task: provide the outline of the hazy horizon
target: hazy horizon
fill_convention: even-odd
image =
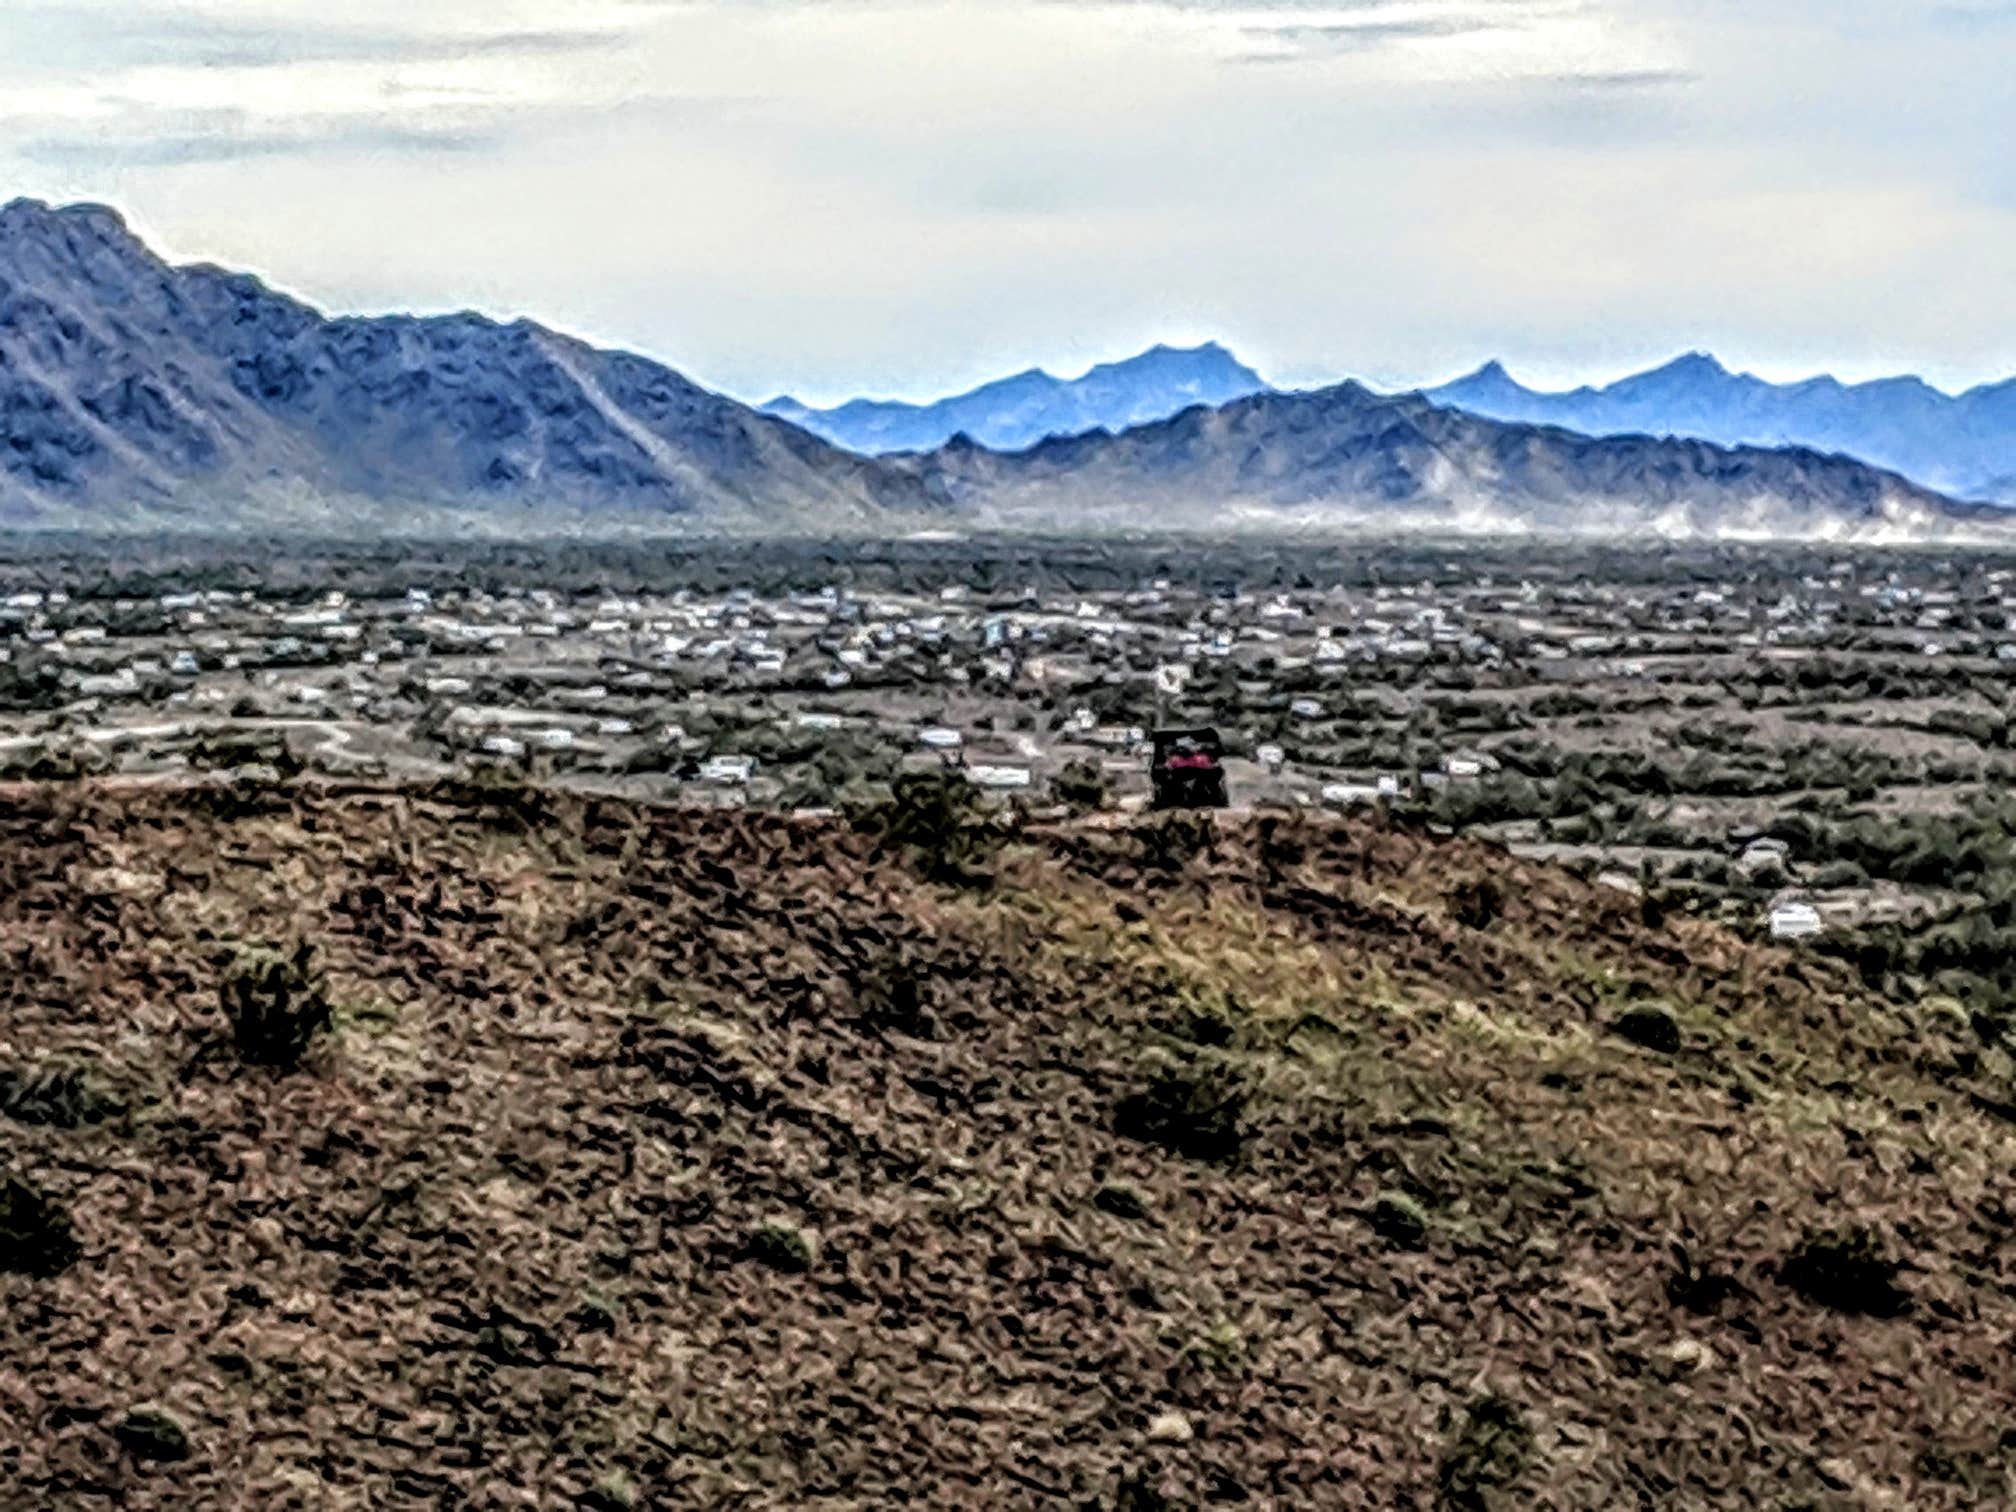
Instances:
[[[1499,358],[1527,385],[1552,390],[1606,382],[1699,349],[1774,381],[1918,374],[1949,393],[2016,374],[2016,316],[2001,288],[2016,255],[2016,177],[2002,148],[2016,122],[2006,60],[2016,4],[1953,0],[1901,15],[1788,0],[1731,10],[1695,0],[1155,0],[1065,5],[1052,0],[523,0],[353,4],[340,24],[276,0],[0,3],[1,194],[113,203],[166,256],[240,266],[337,314],[479,308],[646,353],[742,399],[937,398],[1036,366],[1066,378],[1149,347],[1219,341],[1277,385],[1304,387],[1352,376],[1385,390],[1435,385]]]

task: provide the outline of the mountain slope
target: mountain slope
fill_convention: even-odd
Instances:
[[[856,452],[872,455],[933,449],[962,434],[986,446],[1008,450],[1024,448],[1052,436],[1070,436],[1098,430],[1117,431],[1170,416],[1195,405],[1215,406],[1268,388],[1264,381],[1223,347],[1213,343],[1184,351],[1161,345],[1128,360],[1094,367],[1080,379],[1062,380],[1036,369],[927,405],[859,399],[831,409],[812,409],[790,398],[773,399],[764,409]]]
[[[958,442],[934,454],[899,460],[954,503],[1003,519],[1046,517],[1125,524],[1227,522],[1258,516],[1291,521],[1437,524],[1479,529],[1654,530],[1676,535],[1866,533],[1931,529],[1969,514],[1948,500],[1854,460],[1798,450],[1725,449],[1697,441],[1635,437],[1596,439],[1553,428],[1500,423],[1432,404],[1420,395],[1386,397],[1348,383],[1311,393],[1267,393],[1125,432],[1049,441],[1023,452],[1003,455]]]
[[[643,358],[599,350],[524,321],[504,325],[481,317],[330,319],[246,276],[206,266],[172,268],[144,248],[112,210],[15,201],[0,211],[0,522],[107,524],[192,517],[211,524],[281,517],[300,499],[505,514],[520,508],[612,516],[848,518],[929,504],[906,484],[789,425],[759,414]]]
[[[1498,363],[1425,393],[1435,401],[1500,420],[1558,425],[1595,435],[1631,433],[1696,437],[1729,445],[1800,446],[1850,454],[1949,495],[2016,504],[2016,379],[1949,396],[1912,376],[1851,385],[1826,377],[1785,385],[1730,372],[1711,357],[1698,353],[1604,387],[1549,393],[1525,388]]]
[[[2010,1505],[2016,1270],[2005,1211],[2016,1130],[1968,1091],[1964,1015],[1886,1004],[1837,964],[1739,939],[1558,871],[1372,821],[1226,824],[1033,833],[1007,851],[989,888],[947,888],[837,822],[654,809],[526,792],[14,790],[0,806],[1,1169],[68,1218],[76,1249],[57,1275],[0,1274],[9,1433],[0,1497],[7,1507],[471,1506],[1722,1507],[1974,1507]],[[239,1063],[218,1005],[231,945],[300,935],[326,965],[339,1024],[295,1074]],[[144,1403],[178,1420],[189,1457],[163,1466],[122,1449],[122,1428]]]
[[[887,526],[950,509],[972,520],[1044,527],[1361,521],[1502,529],[1651,529],[1688,534],[1918,531],[1956,517],[1946,501],[1860,463],[1803,451],[1725,451],[1698,442],[1631,437],[1597,442],[1565,431],[1484,421],[1415,396],[1383,398],[1350,384],[1308,394],[1245,393],[1260,381],[1221,348],[1158,350],[1067,383],[1034,373],[921,412],[868,413],[875,448],[919,425],[936,449],[869,459],[714,393],[643,357],[597,349],[526,321],[503,324],[475,315],[331,319],[243,274],[161,262],[109,210],[19,201],[0,209],[0,524],[101,528],[270,526],[364,531],[457,528],[612,530],[731,525],[790,530]],[[1679,414],[1693,371],[1653,375],[1630,391],[1631,402]],[[1013,453],[986,449],[985,438],[1074,431]],[[1514,400],[1502,373],[1488,399]],[[1148,411],[1168,416],[1112,432]]]

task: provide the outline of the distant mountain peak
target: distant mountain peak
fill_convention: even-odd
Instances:
[[[2016,503],[2016,379],[1949,397],[1913,374],[1853,384],[1822,375],[1783,385],[1732,371],[1712,354],[1698,350],[1682,354],[1657,367],[1596,388],[1551,393],[1521,386],[1498,362],[1425,393],[1433,401],[1503,421],[1553,424],[1595,436],[1645,434],[1695,438],[1725,445],[1798,446],[1854,456],[1946,494]]]
[[[88,202],[59,206],[32,197],[19,197],[0,206],[0,235],[15,237],[30,232],[48,232],[68,229],[89,231],[101,237],[134,240],[133,234],[123,214],[109,205]]]
[[[1725,449],[1690,441],[1639,435],[1597,441],[1558,429],[1494,421],[1411,394],[1386,396],[1350,380],[1318,390],[1262,393],[1117,432],[1058,437],[1019,451],[981,449],[963,442],[894,463],[917,470],[939,495],[974,502],[987,519],[1006,521],[1222,526],[1245,517],[1309,525],[1407,523],[1435,528],[1591,531],[1672,537],[1729,533],[1846,537],[1858,532],[1934,532],[1959,511],[1945,500],[1850,458],[1793,449]]]
[[[1677,356],[1650,371],[1622,381],[1626,383],[1637,383],[1655,379],[1696,383],[1726,379],[1734,376],[1714,355],[1696,349]]]
[[[1508,397],[1522,395],[1528,392],[1513,376],[1501,360],[1493,357],[1473,371],[1448,383],[1435,393],[1445,402],[1462,407],[1474,400],[1501,400]]]
[[[1265,381],[1216,340],[1189,347],[1160,343],[1130,357],[1095,365],[1075,380],[1059,378],[1037,367],[937,401],[923,404],[857,399],[825,409],[809,408],[786,396],[762,408],[852,450],[870,455],[931,450],[963,432],[978,446],[1018,451],[1051,437],[1120,430],[1165,418],[1200,404],[1213,407],[1269,388]]]

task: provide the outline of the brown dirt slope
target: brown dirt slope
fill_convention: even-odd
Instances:
[[[1634,899],[1484,849],[1365,823],[1222,823],[1213,840],[1152,828],[1025,835],[983,886],[935,883],[836,822],[670,812],[577,798],[284,790],[264,794],[16,788],[0,806],[0,1123],[6,1168],[70,1216],[79,1253],[58,1275],[0,1274],[0,1507],[774,1506],[1893,1507],[2007,1506],[2016,1429],[2016,1271],[2006,1242],[2016,1130],[1954,1083],[1956,1052],[1935,1015],[1872,1003],[1822,966],[1687,921],[1647,922]],[[292,1075],[241,1063],[219,1011],[219,977],[241,945],[307,938],[328,968],[336,1027]],[[1879,1254],[1795,1255],[1810,1233],[1861,1226]],[[1613,1028],[1634,1008],[1658,1042],[1664,1007],[1678,1047],[1646,1048]],[[181,1425],[188,1457],[143,1434],[142,1405]]]

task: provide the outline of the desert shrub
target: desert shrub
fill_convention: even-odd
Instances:
[[[1050,792],[1054,799],[1076,813],[1095,812],[1107,807],[1111,799],[1110,785],[1104,771],[1097,763],[1086,760],[1076,760],[1066,764],[1050,781]]]
[[[1480,876],[1462,879],[1448,893],[1448,903],[1453,917],[1466,928],[1478,930],[1488,929],[1502,914],[1506,900],[1502,885],[1494,878]]]
[[[1910,1298],[1895,1282],[1901,1266],[1887,1255],[1879,1237],[1867,1227],[1855,1225],[1844,1228],[1807,1234],[1797,1249],[1779,1266],[1779,1279],[1808,1301],[1840,1312],[1881,1317],[1895,1317],[1910,1308]]]
[[[1146,1217],[1148,1210],[1146,1200],[1136,1188],[1125,1183],[1107,1182],[1100,1187],[1094,1195],[1093,1202],[1098,1209],[1118,1218],[1137,1221]]]
[[[1307,862],[1311,849],[1312,835],[1308,823],[1298,816],[1290,817],[1269,814],[1260,818],[1255,827],[1259,860],[1270,882],[1278,883],[1289,872]]]
[[[24,758],[10,758],[0,775],[54,783],[79,781],[106,774],[113,766],[112,759],[104,750],[81,741],[56,740],[32,749]]]
[[[1191,1045],[1213,1048],[1225,1048],[1235,1038],[1235,1026],[1222,1007],[1210,1003],[1178,1000],[1149,1019],[1148,1028]],[[1178,997],[1182,989],[1172,984],[1164,991],[1172,998]]]
[[[1817,890],[1832,890],[1865,886],[1869,880],[1866,872],[1853,861],[1842,860],[1824,864],[1809,871],[1805,877],[1805,884]]]
[[[1676,1244],[1674,1248],[1674,1268],[1667,1281],[1665,1289],[1668,1300],[1675,1306],[1699,1316],[1713,1316],[1727,1301],[1745,1295],[1745,1290],[1731,1273],[1710,1263],[1697,1262],[1684,1246]]]
[[[1442,1456],[1437,1477],[1437,1505],[1455,1512],[1484,1512],[1491,1504],[1487,1493],[1511,1485],[1525,1472],[1533,1453],[1533,1436],[1517,1406],[1501,1397],[1487,1396],[1471,1402]]]
[[[1173,1068],[1159,1073],[1147,1088],[1123,1098],[1114,1111],[1114,1131],[1126,1138],[1162,1147],[1187,1158],[1208,1162],[1224,1162],[1236,1156],[1244,1140],[1242,1124],[1249,1097],[1243,1079],[1222,1066]]]
[[[1613,1029],[1622,1037],[1644,1048],[1665,1054],[1677,1053],[1682,1045],[1682,1035],[1678,1021],[1671,1009],[1657,1002],[1632,1005],[1614,1020]]]
[[[144,1406],[131,1409],[114,1428],[114,1435],[123,1448],[135,1458],[160,1463],[174,1463],[188,1459],[192,1450],[185,1427],[172,1415],[159,1407]]]
[[[220,988],[221,1001],[240,1055],[250,1063],[286,1070],[298,1069],[317,1035],[329,1028],[332,1012],[323,975],[313,960],[313,946],[304,940],[289,953],[273,949],[248,950],[228,971]]]
[[[853,980],[853,995],[860,1025],[874,1032],[894,1032],[917,1038],[935,1038],[938,1029],[937,1021],[924,1002],[924,987],[917,970],[899,961],[885,960],[862,967]]]
[[[1436,790],[1426,806],[1431,821],[1457,829],[1538,818],[1552,812],[1557,802],[1530,779],[1514,774],[1482,780],[1449,783]]]
[[[270,766],[281,779],[299,775],[304,765],[294,754],[283,733],[234,730],[217,730],[202,733],[185,747],[184,753],[192,768],[207,771],[223,771],[255,766]]]
[[[791,1274],[803,1274],[811,1269],[816,1253],[816,1245],[811,1236],[798,1226],[783,1220],[770,1220],[758,1226],[749,1237],[747,1249],[751,1258],[775,1270]]]
[[[1208,852],[1215,839],[1215,827],[1205,811],[1177,810],[1136,826],[1134,832],[1143,865],[1155,870],[1176,871],[1183,869],[1195,858]]]
[[[56,1063],[28,1069],[0,1068],[0,1115],[26,1125],[76,1129],[102,1123],[126,1111],[123,1100],[105,1088],[92,1070],[79,1065]]]
[[[1378,1194],[1369,1215],[1369,1221],[1374,1230],[1389,1242],[1400,1248],[1419,1249],[1425,1241],[1429,1223],[1427,1211],[1410,1196],[1398,1191],[1385,1191]]]
[[[80,1249],[67,1215],[38,1191],[19,1179],[9,1178],[0,1183],[0,1270],[43,1278],[58,1274],[76,1260]]]
[[[953,773],[906,773],[894,781],[888,801],[862,807],[853,814],[854,827],[879,836],[884,844],[906,851],[931,880],[966,884],[983,878],[985,866],[1004,842],[1005,834],[981,806],[971,785]]]
[[[1145,1471],[1127,1477],[1119,1485],[1113,1504],[1115,1512],[1169,1512],[1174,1505],[1156,1486],[1151,1477]]]

